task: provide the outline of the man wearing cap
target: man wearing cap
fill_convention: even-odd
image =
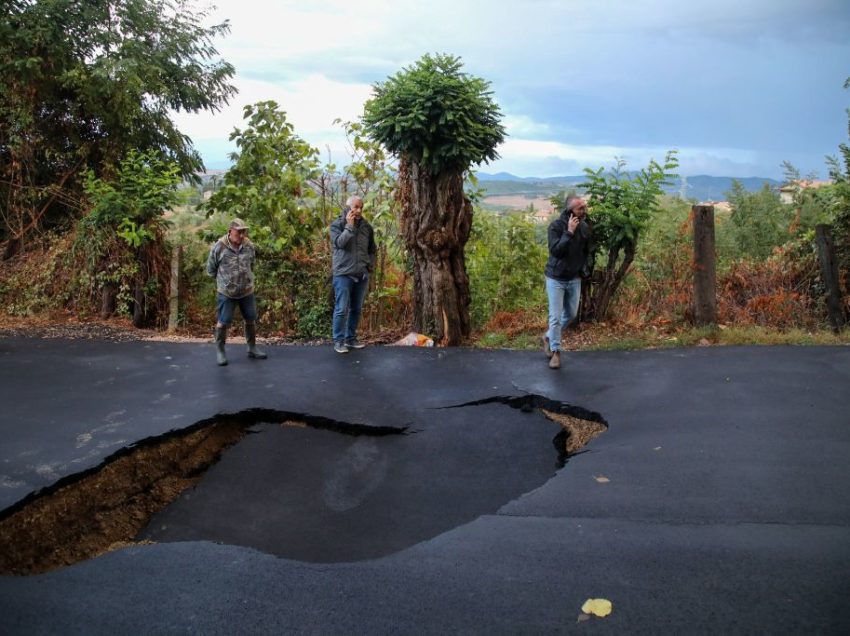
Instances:
[[[572,195],[567,198],[565,208],[559,218],[553,221],[548,227],[548,242],[549,256],[545,270],[545,277],[548,300],[548,333],[543,337],[544,351],[549,358],[549,369],[559,369],[561,365],[561,332],[577,315],[581,291],[581,278],[589,259],[591,230],[586,220],[587,204],[582,198]]]
[[[252,269],[256,256],[254,245],[247,237],[248,226],[241,219],[235,218],[230,223],[228,233],[213,244],[207,261],[206,270],[208,275],[216,278],[217,302],[217,322],[214,333],[217,346],[217,363],[221,366],[227,365],[225,350],[227,330],[232,321],[235,308],[238,305],[245,324],[245,335],[248,347],[248,357],[254,359],[264,359],[268,356],[256,347],[256,329],[257,311],[254,290],[254,275]]]

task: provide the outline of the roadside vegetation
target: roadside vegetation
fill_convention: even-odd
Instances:
[[[8,22],[0,26],[0,176],[0,325],[98,321],[164,331],[169,321],[169,290],[176,281],[180,290],[177,334],[207,337],[214,318],[214,282],[203,273],[208,249],[235,215],[247,221],[259,255],[256,274],[262,336],[306,343],[329,338],[332,307],[328,226],[352,193],[362,197],[380,249],[362,317],[363,339],[390,343],[415,328],[445,343],[535,349],[546,326],[546,224],[528,211],[487,210],[481,202],[485,193],[469,166],[493,159],[504,133],[485,81],[464,74],[459,58],[429,55],[384,83],[360,122],[337,122],[349,140],[349,156],[338,164],[320,161],[320,152],[299,136],[282,107],[271,100],[245,106],[243,125],[232,132],[232,167],[223,174],[207,175],[190,142],[171,123],[169,109],[215,110],[234,96],[231,66],[218,58],[212,41],[228,33],[226,24],[204,29],[183,2],[127,0],[89,3],[84,11],[69,11],[70,3],[11,2]],[[815,225],[828,224],[834,239],[844,317],[850,313],[850,146],[841,142],[838,157],[827,160],[831,184],[817,189],[799,187],[788,204],[770,186],[752,193],[736,181],[727,195],[731,211],[716,210],[717,326],[693,326],[691,201],[663,192],[676,177],[676,152],[638,169],[619,161],[613,170],[586,168],[584,181],[571,190],[588,197],[595,238],[595,257],[583,298],[581,321],[566,342],[568,348],[636,348],[715,344],[849,344],[848,330],[831,330],[815,244]],[[144,50],[145,32],[166,32],[154,51]],[[461,96],[455,104],[422,92],[424,87]],[[791,165],[785,165],[787,185],[804,183]],[[451,125],[454,147],[432,133]],[[172,259],[179,250],[178,280],[172,282]],[[557,211],[570,191],[551,197]],[[435,205],[443,199],[452,201],[453,212]],[[440,226],[439,213],[455,219]]]

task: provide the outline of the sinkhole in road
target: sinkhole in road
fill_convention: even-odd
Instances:
[[[567,459],[608,426],[600,414],[535,395],[496,397],[432,410],[426,424],[416,427],[371,426],[264,408],[217,416],[183,430],[143,440],[109,457],[99,467],[68,477],[0,512],[0,574],[36,574],[65,566],[117,549],[146,542],[207,541],[250,547],[285,558],[324,563],[352,561],[383,557],[500,509],[503,505],[545,484]]]

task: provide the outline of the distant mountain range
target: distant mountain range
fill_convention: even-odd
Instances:
[[[560,190],[573,188],[586,180],[586,175],[546,177],[521,177],[505,172],[492,174],[479,171],[476,175],[482,188],[490,195],[517,194],[536,194],[543,195],[552,194]],[[733,177],[718,177],[705,175],[687,176],[684,181],[680,179],[664,188],[670,194],[682,193],[688,199],[695,199],[699,201],[717,201],[726,199],[726,194],[732,187]],[[778,188],[782,183],[774,179],[758,177],[737,178],[746,191],[759,191],[766,183],[772,188]]]

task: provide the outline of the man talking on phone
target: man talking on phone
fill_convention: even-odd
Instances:
[[[559,369],[561,365],[561,339],[562,331],[577,316],[581,292],[581,276],[589,259],[591,229],[586,220],[587,204],[581,197],[572,195],[567,198],[565,207],[559,218],[553,221],[548,227],[548,242],[549,256],[545,270],[545,277],[548,300],[548,331],[544,338],[544,351],[549,357],[549,369]]]
[[[373,227],[363,218],[363,200],[357,196],[353,196],[348,199],[340,217],[333,221],[330,226],[330,237],[333,250],[332,255],[332,268],[335,299],[332,328],[333,332],[334,350],[338,353],[348,353],[350,349],[359,349],[364,347],[357,339],[356,333],[363,303],[368,287],[369,274],[374,268],[376,249]]]

